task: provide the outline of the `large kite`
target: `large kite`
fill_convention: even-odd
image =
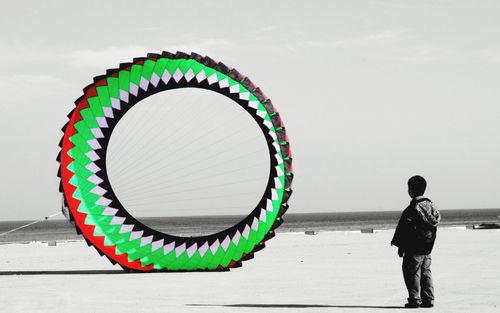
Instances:
[[[135,58],[132,63],[120,64],[119,69],[106,70],[106,75],[95,77],[94,82],[85,88],[83,96],[75,101],[76,106],[68,116],[70,121],[63,127],[64,134],[60,143],[61,151],[58,157],[60,164],[59,176],[61,180],[60,190],[63,194],[63,201],[78,232],[82,234],[89,245],[93,245],[101,255],[105,255],[113,264],[117,263],[127,271],[169,271],[224,270],[241,266],[242,261],[253,258],[254,253],[264,247],[266,241],[274,236],[275,230],[283,221],[282,217],[288,207],[287,202],[291,194],[292,170],[292,157],[287,136],[281,118],[271,102],[251,80],[234,69],[212,59],[195,54],[162,52],[162,54],[150,54],[142,58]],[[269,151],[270,172],[266,189],[257,206],[239,223],[227,229],[211,235],[195,237],[183,237],[170,235],[150,228],[133,217],[121,204],[109,182],[106,167],[106,152],[113,129],[128,110],[143,99],[160,91],[186,87],[194,87],[212,90],[232,99],[247,111],[257,123],[265,136]]]

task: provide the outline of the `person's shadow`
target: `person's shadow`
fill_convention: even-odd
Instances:
[[[250,308],[312,308],[344,308],[346,309],[353,308],[379,309],[402,309],[405,307],[399,306],[389,306],[367,305],[334,305],[312,304],[223,304],[185,304],[188,306],[195,306],[227,307]]]

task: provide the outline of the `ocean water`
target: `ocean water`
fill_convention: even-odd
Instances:
[[[374,212],[347,212],[325,213],[287,213],[284,217],[284,223],[278,228],[276,232],[303,232],[309,230],[319,231],[358,230],[367,228],[380,229],[388,229],[396,227],[401,211],[376,211]],[[157,230],[174,235],[187,236],[194,236],[215,233],[235,224],[241,220],[244,216],[210,216],[206,217],[158,217],[138,218],[145,224]],[[0,237],[0,243],[41,241],[81,240],[81,236],[76,234],[75,229],[67,220],[47,220]],[[500,223],[500,209],[462,209],[460,210],[441,210],[442,218],[441,227],[463,225],[471,225],[483,223]],[[30,221],[2,221],[0,225],[0,234],[28,223]]]

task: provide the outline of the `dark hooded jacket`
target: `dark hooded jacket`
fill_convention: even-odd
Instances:
[[[408,207],[403,212],[398,223],[391,245],[394,245],[400,248],[403,252],[423,255],[430,254],[433,248],[436,237],[437,226],[440,221],[440,213],[432,202],[426,198],[421,198],[417,199],[413,199]]]

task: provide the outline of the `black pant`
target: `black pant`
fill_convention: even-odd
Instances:
[[[402,266],[404,279],[409,295],[408,299],[409,303],[422,303],[432,304],[434,301],[434,291],[430,267],[431,263],[431,255],[418,255],[409,253],[405,253]]]

